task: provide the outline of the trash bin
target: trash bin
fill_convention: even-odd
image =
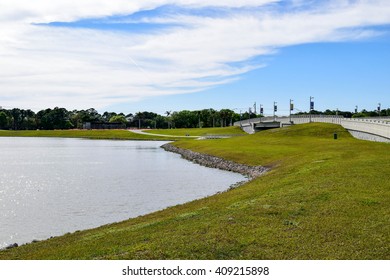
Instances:
[[[338,134],[336,133],[334,133],[334,139],[337,140],[338,138]]]

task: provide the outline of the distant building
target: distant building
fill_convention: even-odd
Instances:
[[[126,125],[122,123],[118,122],[111,122],[113,123],[107,122],[87,122],[83,123],[83,129],[89,129],[87,130],[94,129],[125,129],[126,127]]]

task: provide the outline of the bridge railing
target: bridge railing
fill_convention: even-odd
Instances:
[[[359,122],[375,123],[379,124],[383,124],[387,125],[390,124],[390,118],[386,117],[387,118],[361,118],[345,119],[347,120]]]
[[[344,118],[343,116],[327,115],[293,115],[291,117],[291,121],[296,124],[299,124],[311,122],[320,122],[342,124],[340,123],[344,120],[359,122],[374,123],[383,124],[387,125],[390,124],[390,117],[383,117],[361,118]],[[235,126],[246,126],[254,124],[252,123],[268,122],[273,121],[274,117],[263,117],[261,118],[255,118],[239,121],[234,123]],[[279,122],[289,122],[290,118],[289,116],[282,116],[280,117],[276,117],[275,120]]]
[[[338,124],[351,131],[357,131],[379,136],[390,140],[390,118],[386,117],[378,118],[344,118],[343,116],[325,115],[292,115],[291,118],[291,122],[295,124],[300,124],[312,122],[318,122]],[[239,126],[248,133],[255,133],[255,125],[261,122],[271,122],[274,120],[274,117],[265,117],[263,118],[258,118],[246,120],[239,122],[237,122],[233,125]],[[280,123],[281,127],[282,125],[290,123],[290,116],[285,116],[281,117],[276,117],[275,120]]]
[[[296,124],[299,124],[313,122],[320,122],[335,123],[340,124],[341,120],[345,118],[343,116],[323,115],[294,115],[292,116],[291,117],[291,121]],[[289,116],[285,116],[275,117],[275,118],[273,116],[269,117],[255,118],[244,120],[242,120],[234,123],[234,126],[247,126],[251,125],[255,123],[266,122],[270,122],[274,120],[274,119],[278,122],[284,122],[288,123],[290,121],[290,117]]]

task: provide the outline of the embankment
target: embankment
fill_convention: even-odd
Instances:
[[[164,150],[175,153],[180,154],[183,158],[203,166],[229,171],[236,172],[247,176],[251,179],[255,178],[262,175],[270,169],[262,166],[251,166],[242,164],[227,160],[217,157],[205,154],[194,152],[190,150],[179,148],[169,143],[168,143],[161,146]]]

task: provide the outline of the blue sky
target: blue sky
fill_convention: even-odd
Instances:
[[[276,54],[263,59],[268,63],[266,67],[246,73],[238,81],[198,93],[158,97],[134,103],[129,107],[135,110],[141,110],[149,108],[162,113],[168,110],[215,108],[230,108],[238,110],[246,110],[256,102],[257,108],[262,104],[266,114],[273,114],[273,102],[278,102],[279,114],[288,114],[289,103],[290,99],[294,100],[295,112],[309,110],[310,96],[314,97],[315,109],[320,110],[337,110],[354,111],[356,106],[361,110],[375,110],[380,102],[383,108],[390,107],[390,36],[384,36],[380,38],[362,42],[308,44],[283,48]],[[126,110],[127,106],[118,105],[117,110]]]
[[[81,0],[76,3],[64,0],[4,1],[0,6],[0,106],[7,108],[31,108],[37,110],[56,106],[74,109],[97,108],[100,112],[111,111],[128,113],[151,111],[162,114],[166,111],[227,108],[245,111],[256,102],[258,107],[262,103],[266,114],[272,114],[273,102],[278,102],[279,114],[288,114],[289,99],[293,99],[296,108],[303,111],[308,110],[310,96],[314,96],[315,108],[319,110],[332,109],[348,110],[361,109],[374,110],[380,102],[383,109],[390,106],[390,3],[386,0],[338,0],[320,1],[236,0],[225,1],[179,0],[161,1],[113,0]]]

